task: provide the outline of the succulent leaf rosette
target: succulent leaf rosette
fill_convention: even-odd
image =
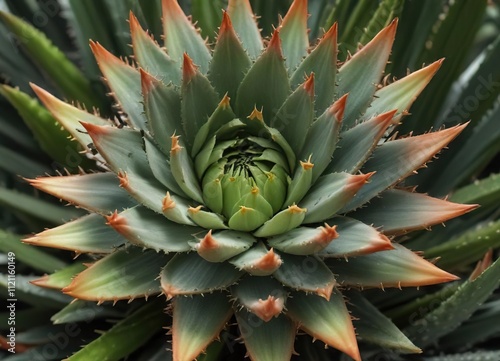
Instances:
[[[456,204],[399,187],[400,182],[426,163],[463,130],[463,125],[416,136],[389,136],[437,70],[441,60],[389,84],[380,84],[393,42],[398,22],[394,21],[343,63],[337,60],[337,25],[333,25],[313,47],[307,39],[307,0],[295,0],[269,40],[262,38],[248,0],[230,0],[214,45],[209,47],[175,0],[163,0],[164,48],[159,46],[131,13],[130,22],[135,62],[120,60],[97,43],[90,43],[101,70],[120,108],[124,125],[113,122],[59,100],[37,86],[32,86],[46,107],[100,165],[101,172],[32,179],[32,185],[89,211],[88,215],[25,240],[29,243],[93,254],[97,261],[77,275],[63,291],[76,298],[101,302],[134,299],[163,293],[171,305],[173,358],[177,361],[195,359],[220,333],[234,314],[251,360],[290,360],[298,328],[356,360],[361,359],[355,335],[363,336],[363,329],[355,330],[348,307],[362,307],[367,301],[359,296],[344,299],[343,290],[376,287],[416,287],[457,279],[403,246],[391,241],[390,237],[443,222],[473,209],[473,205]],[[397,346],[408,352],[420,352],[399,330]]]

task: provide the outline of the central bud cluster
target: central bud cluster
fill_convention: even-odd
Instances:
[[[208,142],[212,152],[200,152],[195,159],[195,167],[201,180],[204,201],[207,207],[226,218],[228,225],[231,229],[242,231],[253,231],[270,219],[282,208],[286,197],[289,171],[287,160],[284,156],[280,146],[270,140],[241,132],[232,139],[214,139]]]

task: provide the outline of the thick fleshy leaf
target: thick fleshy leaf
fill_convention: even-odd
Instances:
[[[150,171],[147,161],[147,157],[143,147],[143,141],[140,132],[127,128],[119,128],[108,126],[99,126],[88,123],[81,123],[85,128],[92,139],[95,147],[106,161],[107,165],[116,173],[133,170],[134,171]]]
[[[315,73],[315,84],[316,94],[315,106],[316,114],[322,114],[333,102],[335,91],[335,82],[337,70],[337,24],[334,24],[322,38],[319,43],[300,65],[291,77],[291,81],[292,89],[301,84],[305,76],[311,73]]]
[[[148,120],[148,127],[158,146],[168,155],[168,152],[170,143],[169,138],[175,134],[183,134],[183,130],[180,122],[181,116],[181,101],[179,93],[172,84],[166,85],[161,81],[158,80],[148,73],[141,69],[142,93],[144,97],[144,110]]]
[[[282,314],[266,322],[254,314],[249,312],[245,308],[235,311],[237,322],[248,353],[252,360],[267,361],[289,361],[292,356],[294,342],[296,331],[296,325],[288,318]]]
[[[228,8],[228,12],[233,22],[235,30],[239,37],[244,47],[252,59],[256,59],[261,53],[264,47],[261,35],[250,4],[249,0],[229,0]]]
[[[284,206],[290,206],[297,203],[301,201],[303,197],[307,194],[312,184],[312,180],[314,164],[310,162],[310,158],[307,162],[299,161],[300,167],[296,168],[294,176],[292,180],[289,184],[287,188],[287,194],[286,198],[284,202]]]
[[[338,216],[327,220],[328,223],[336,226],[336,230],[338,233],[338,237],[335,241],[328,244],[323,250],[319,252],[319,257],[347,257],[368,254],[380,251],[393,249],[390,239],[372,227],[364,223],[352,218]]]
[[[308,295],[302,292],[296,292],[292,294],[287,303],[287,314],[295,321],[310,335],[345,353],[357,361],[361,361],[355,334],[350,315],[346,307],[342,294],[337,290],[335,290],[328,301],[323,298],[316,295]]]
[[[161,205],[161,211],[165,217],[174,222],[187,225],[197,226],[189,216],[189,210],[192,208],[189,202],[193,202],[186,199],[171,194],[169,192],[162,198]],[[156,195],[160,196],[159,195],[159,189],[155,187],[149,190],[156,192],[155,197],[150,199],[150,203],[156,207]],[[150,192],[146,193],[150,195]],[[156,209],[149,207],[154,210]]]
[[[167,188],[167,189],[180,196],[187,198],[185,194],[181,189],[177,183],[173,175],[170,167],[170,163],[167,158],[169,157],[164,153],[148,138],[144,138],[144,141],[146,153],[151,170],[155,178]]]
[[[245,76],[239,88],[236,100],[236,112],[241,117],[246,117],[251,114],[255,108],[262,110],[264,120],[269,123],[277,113],[280,108],[290,93],[290,84],[281,49],[281,43],[279,33],[276,29],[266,49],[252,66]],[[273,73],[273,77],[268,75]]]
[[[345,132],[341,133],[337,148],[335,152],[334,158],[327,167],[325,173],[342,172],[353,174],[359,170],[369,157],[391,123],[396,110],[394,110],[375,117],[356,126]]]
[[[236,118],[236,116],[231,108],[229,96],[225,95],[220,102],[218,106],[205,124],[203,124],[196,135],[191,153],[193,157],[196,156],[207,140],[214,136],[217,132],[219,130],[225,125]]]
[[[90,137],[84,130],[84,129],[80,123],[81,121],[101,126],[109,124],[107,121],[97,116],[75,107],[57,98],[38,86],[31,84],[32,88],[42,102],[56,119],[83,147],[87,149],[89,145],[92,141]]]
[[[80,300],[75,300],[54,315],[52,315],[50,319],[54,325],[81,322],[90,322],[95,319],[109,318],[121,318],[123,313],[108,306],[97,305],[93,302]]]
[[[69,176],[47,177],[29,180],[30,184],[36,188],[83,208],[102,214],[108,214],[116,210],[121,210],[135,205],[135,203],[129,196],[126,191],[118,187],[119,183],[115,174],[111,173],[97,173],[91,174]]]
[[[242,273],[228,263],[214,263],[206,261],[196,253],[189,253],[187,254],[177,254],[167,265],[161,273],[161,286],[164,292],[169,298],[174,296],[200,294],[209,293],[215,290],[224,289],[236,282],[241,277]]]
[[[166,264],[169,258],[163,254],[159,254],[152,250],[144,252],[139,247],[128,247],[130,248],[119,250],[112,254],[107,256],[93,264],[86,270],[77,275],[69,285],[63,289],[63,292],[79,299],[98,301],[129,299],[133,299],[139,297],[147,297],[161,292],[159,283],[157,279],[162,267]]]
[[[286,292],[282,285],[271,277],[250,277],[252,276],[244,278],[236,285],[231,288],[231,293],[236,299],[239,305],[246,307],[248,311],[256,315],[262,320],[267,322],[273,318],[278,316],[283,310],[287,296]]]
[[[31,281],[31,283],[41,287],[61,290],[62,289],[70,284],[73,278],[79,273],[85,270],[86,266],[82,263],[78,262],[75,262],[69,266],[65,267],[61,269],[56,272],[49,275],[45,275],[38,279]]]
[[[431,312],[427,313],[421,318],[413,321],[411,325],[403,331],[419,346],[425,347],[441,337],[448,334],[453,330],[460,326],[463,322],[471,318],[471,316],[492,294],[498,287],[500,283],[500,279],[498,275],[500,268],[500,261],[497,260],[476,278],[465,282],[448,298],[442,301],[438,307],[433,307]],[[426,332],[422,334],[422,327],[425,327]],[[450,314],[454,314],[454,317],[449,317]]]
[[[393,109],[397,109],[393,123],[397,123],[405,112],[409,111],[412,104],[418,96],[432,79],[434,75],[439,69],[444,59],[441,59],[431,64],[426,67],[414,72],[399,80],[384,87],[376,92],[373,100],[363,117],[365,120],[377,115],[387,112]]]
[[[219,214],[208,211],[202,210],[203,206],[199,206],[197,207],[190,207],[188,210],[189,217],[199,226],[205,229],[219,230],[220,229],[226,229],[230,228],[225,224],[225,218],[219,215]]]
[[[78,219],[55,228],[49,229],[37,234],[34,236],[23,240],[23,242],[37,246],[49,247],[68,250],[80,253],[110,253],[118,247],[127,242],[110,227],[106,225],[106,221],[100,215],[92,214]]]
[[[327,260],[328,266],[336,273],[338,282],[363,287],[413,287],[441,283],[455,280],[459,278],[451,274],[440,269],[408,249],[398,244],[393,244],[394,250],[383,251],[357,257],[352,257],[347,260],[341,258]]]
[[[67,98],[74,101],[80,101],[90,108],[90,107],[99,105],[99,101],[93,91],[90,82],[78,68],[66,57],[64,53],[53,44],[45,34],[27,22],[11,14],[1,11],[0,17],[3,22],[8,28],[18,39],[18,44],[21,45],[29,57],[62,93]],[[35,11],[32,16],[37,16]]]
[[[268,250],[262,242],[259,242],[258,244],[242,254],[228,261],[239,269],[256,276],[267,276],[272,274],[281,266],[282,262],[281,257],[274,252],[273,249]]]
[[[237,90],[242,80],[252,63],[236,34],[228,14],[224,11],[222,23],[220,27],[216,44],[214,49],[213,56],[208,77],[216,90],[221,95],[226,93],[232,99],[236,99]]]
[[[254,237],[246,233],[238,232],[231,230],[222,230],[224,231],[215,232],[212,236],[212,231],[210,231],[193,246],[199,255],[208,261],[213,262],[223,262],[244,252],[251,247],[254,242],[256,241]]]
[[[376,86],[379,82],[390,54],[395,35],[398,20],[394,20],[390,25],[381,31],[365,46],[362,49],[355,53],[353,57],[343,64],[339,70],[337,77],[338,86],[336,92],[339,97],[345,94],[349,93],[349,102],[345,114],[344,123],[344,128],[351,128],[366,110],[371,101],[376,90]]]
[[[207,73],[208,69],[208,65],[211,59],[211,54],[203,39],[191,22],[184,13],[176,0],[162,0],[163,16],[163,24],[165,39],[165,45],[169,54],[174,61],[182,62],[184,54],[188,54],[193,60],[197,66],[201,67],[202,73]]]
[[[184,55],[183,62],[183,75],[181,91],[182,102],[181,107],[182,124],[188,145],[193,145],[197,133],[200,129],[207,121],[217,107],[219,96],[206,76],[201,73],[188,55]],[[167,0],[171,2],[176,0]]]
[[[319,259],[313,256],[304,257],[280,253],[283,263],[279,269],[272,275],[283,284],[291,288],[304,292],[312,292],[328,300],[336,283],[334,275],[326,265]]]
[[[301,208],[305,208],[307,211],[304,223],[314,223],[323,221],[333,216],[363,187],[373,174],[351,175],[347,173],[333,173],[320,177],[318,180],[299,204]]]
[[[68,361],[107,360],[119,360],[125,358],[146,343],[152,337],[156,334],[162,331],[162,327],[168,322],[160,301],[152,301],[140,308],[117,323],[111,328],[99,337],[82,348],[70,357],[66,359]]]
[[[168,55],[153,39],[151,35],[144,31],[139,22],[132,12],[130,12],[129,21],[133,48],[135,58],[142,68],[166,84],[172,83],[175,85],[180,85],[181,79],[180,62],[177,62],[171,59]]]
[[[423,165],[458,135],[464,128],[466,124],[439,131],[418,136],[405,138],[387,142],[375,149],[370,159],[366,162],[362,168],[363,172],[375,171],[374,176],[370,178],[370,183],[362,188],[356,195],[342,210],[343,213],[354,210],[368,201],[384,190],[397,183],[412,174],[417,169]]]
[[[268,239],[268,244],[278,250],[289,254],[300,255],[311,255],[321,251],[327,247],[332,241],[338,237],[338,233],[336,231],[336,227],[332,227],[325,223],[325,227],[312,228],[302,227],[293,229],[290,231]]]
[[[358,336],[365,341],[375,344],[384,348],[394,349],[404,353],[421,353],[422,351],[417,347],[398,329],[396,325],[358,292],[348,292],[347,296],[350,306],[350,310],[354,317],[354,325]]]
[[[426,228],[430,226],[444,222],[449,219],[457,217],[478,207],[475,205],[463,205],[427,196],[427,195],[400,190],[392,189],[382,193],[379,198],[372,200],[369,207],[359,209],[358,211],[354,212],[354,217],[366,223],[382,229],[385,234],[399,234],[412,230]]]
[[[193,163],[188,153],[187,149],[179,144],[179,136],[172,136],[170,155],[170,167],[172,174],[178,185],[183,191],[187,195],[196,202],[203,203],[202,191],[201,191],[198,179],[195,172]]]
[[[219,334],[229,320],[233,311],[226,293],[215,292],[214,293],[203,295],[195,295],[188,297],[178,296],[173,300],[172,347],[174,360],[179,361],[190,361],[196,358]]]
[[[269,220],[262,225],[254,234],[255,236],[260,237],[268,237],[277,235],[286,232],[299,226],[303,221],[306,215],[307,210],[300,208],[294,205],[276,214]]]
[[[126,238],[132,243],[140,247],[166,252],[185,252],[191,249],[188,243],[194,240],[194,235],[203,231],[201,228],[178,224],[165,219],[165,217],[141,206],[137,206],[120,213],[116,213],[107,217],[109,225]]]
[[[295,153],[299,154],[306,140],[304,136],[312,124],[314,116],[314,73],[309,78],[289,96],[279,110],[275,117],[271,121],[271,127],[277,130],[281,133]]]
[[[283,53],[289,70],[291,73],[300,64],[302,60],[307,54],[309,44],[307,22],[308,17],[307,4],[307,0],[295,0],[290,7],[280,27],[280,31],[282,42]]]
[[[312,125],[308,130],[304,146],[300,152],[300,160],[308,159],[314,166],[312,169],[312,182],[314,183],[323,173],[332,160],[332,156],[336,148],[339,137],[339,133],[341,128],[341,123],[346,105],[347,95],[338,100],[323,113]]]
[[[121,60],[106,50],[102,45],[91,41],[90,45],[98,63],[101,71],[106,79],[108,84],[121,108],[127,115],[131,126],[138,129],[146,129],[146,119],[143,112],[140,75],[139,71]]]

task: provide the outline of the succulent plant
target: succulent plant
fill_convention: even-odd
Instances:
[[[37,188],[89,211],[88,215],[25,240],[31,244],[93,254],[98,260],[80,273],[62,290],[73,298],[99,302],[137,299],[161,293],[167,295],[173,317],[171,329],[174,360],[194,360],[219,334],[234,314],[250,357],[255,360],[290,360],[298,328],[357,360],[361,360],[348,303],[358,306],[367,301],[354,294],[344,299],[343,290],[378,287],[418,287],[457,279],[403,246],[392,241],[390,237],[444,222],[476,208],[433,198],[398,185],[433,157],[465,128],[461,125],[417,136],[398,137],[395,129],[440,66],[440,60],[389,85],[383,78],[398,24],[395,20],[344,62],[337,60],[337,25],[333,25],[311,50],[307,34],[307,0],[295,0],[268,42],[262,39],[248,0],[230,0],[214,46],[208,46],[175,0],[163,0],[165,52],[130,14],[130,23],[135,63],[115,57],[97,42],[90,45],[122,114],[119,120],[108,120],[62,101],[35,85],[34,91],[56,119],[84,149],[84,156],[96,160],[102,172],[39,178],[29,181]],[[398,337],[397,347],[408,352],[420,352],[401,332],[392,330]]]

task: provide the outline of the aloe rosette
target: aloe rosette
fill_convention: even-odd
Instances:
[[[174,360],[194,360],[220,333],[234,314],[250,357],[255,360],[290,360],[298,328],[357,360],[361,360],[354,328],[346,303],[355,305],[360,299],[345,300],[342,291],[351,288],[423,286],[457,279],[389,237],[443,222],[473,209],[475,205],[460,205],[398,187],[403,180],[425,164],[463,130],[462,125],[417,136],[389,136],[437,70],[441,60],[389,84],[380,84],[398,25],[395,20],[342,64],[337,59],[337,25],[333,25],[311,49],[307,34],[307,0],[295,0],[269,40],[263,41],[248,0],[230,0],[214,46],[208,46],[175,0],[163,0],[164,48],[159,47],[131,13],[130,23],[135,63],[115,57],[99,44],[91,42],[93,52],[121,112],[121,121],[111,121],[62,101],[33,85],[41,101],[103,170],[95,173],[31,179],[33,186],[89,211],[89,215],[26,239],[27,243],[93,254],[98,260],[80,273],[62,291],[76,298],[101,302],[132,299],[165,293],[173,316],[171,328]],[[408,352],[420,352],[401,332],[392,330],[399,338],[392,346]],[[361,327],[355,332],[364,337]]]

